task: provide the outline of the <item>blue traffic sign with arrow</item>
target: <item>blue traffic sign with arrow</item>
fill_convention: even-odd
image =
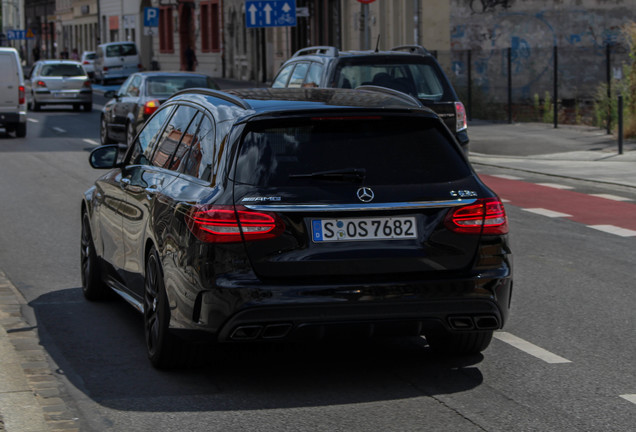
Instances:
[[[296,26],[296,4],[295,0],[259,0],[251,1],[247,0],[245,4],[246,16],[246,27],[249,28],[275,27]]]

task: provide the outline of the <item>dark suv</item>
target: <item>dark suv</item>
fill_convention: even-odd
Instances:
[[[433,350],[463,354],[481,352],[507,319],[512,286],[512,259],[508,244],[508,225],[502,201],[476,175],[455,139],[435,114],[410,96],[389,89],[353,90],[331,89],[258,89],[224,92],[201,89],[180,92],[159,107],[124,154],[118,153],[126,146],[108,145],[97,148],[90,155],[91,166],[110,170],[85,192],[82,203],[81,269],[84,296],[93,301],[113,290],[143,313],[148,356],[156,367],[179,366],[194,353],[190,337],[203,335],[216,342],[284,341],[336,337],[361,338],[398,335],[424,335]]]
[[[434,56],[423,47],[416,45],[394,47],[391,51],[339,51],[336,47],[322,46],[308,47],[298,51],[282,65],[272,84],[273,88],[315,87],[328,88],[355,88],[368,85],[387,87],[409,94],[419,99],[423,104],[436,112],[453,132],[467,155],[470,143],[467,132],[467,118],[464,105],[460,102],[451,84]]]

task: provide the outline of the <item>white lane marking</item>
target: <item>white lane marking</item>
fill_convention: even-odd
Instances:
[[[588,227],[594,229],[608,233],[617,235],[623,237],[631,237],[636,236],[636,231],[623,228],[611,225],[588,225]]]
[[[516,348],[542,360],[548,363],[554,364],[561,363],[570,363],[571,361],[550,352],[533,344],[511,334],[506,332],[495,332],[494,337]]]
[[[573,189],[573,187],[565,185],[552,183],[537,183],[538,185],[543,186],[564,190]]]
[[[51,128],[57,132],[62,133],[66,133],[66,130],[63,129],[58,127],[53,127]]]
[[[623,395],[620,395],[620,397],[634,404],[636,404],[636,394],[627,394]]]
[[[493,174],[492,176],[494,177],[511,180],[523,180],[523,178],[515,176],[502,174]]]
[[[35,123],[38,123],[39,121],[39,120],[31,118],[27,118],[27,121]]]
[[[89,144],[97,146],[98,145],[100,144],[94,140],[90,139],[83,139],[83,141]]]
[[[521,210],[553,218],[560,217],[572,217],[572,215],[555,211],[550,210],[541,208],[525,208]]]
[[[632,201],[631,199],[614,195],[610,194],[591,194],[591,196],[600,197],[598,198],[603,198],[616,201]]]

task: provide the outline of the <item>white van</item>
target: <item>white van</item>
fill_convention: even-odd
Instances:
[[[113,42],[98,45],[94,64],[94,72],[96,83],[105,84],[110,80],[123,80],[133,73],[141,71],[142,67],[137,47],[134,42]]]
[[[26,137],[27,108],[24,78],[21,64],[18,52],[15,48],[3,47],[0,50],[0,85],[0,128],[4,128],[8,132],[15,132],[17,137]]]

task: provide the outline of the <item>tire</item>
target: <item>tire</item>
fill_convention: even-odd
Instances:
[[[80,109],[80,104],[73,104],[73,111],[79,111]]]
[[[15,130],[16,134],[16,137],[21,138],[22,138],[26,137],[27,127],[26,123],[18,123],[16,126]]]
[[[83,106],[84,111],[87,112],[92,112],[93,107],[92,104],[93,103],[85,103]]]
[[[135,132],[134,124],[133,123],[129,121],[126,125],[126,142],[128,146],[132,145],[132,143],[136,135]]]
[[[40,111],[41,107],[41,105],[36,102],[34,98],[32,98],[31,107],[33,112],[34,111]]]
[[[81,246],[81,270],[82,290],[85,298],[91,301],[101,300],[107,297],[109,293],[109,289],[102,280],[101,273],[97,256],[92,239],[88,214],[85,212],[82,217]]]
[[[478,354],[486,349],[489,345],[493,336],[493,331],[464,332],[458,333],[453,333],[439,330],[425,335],[426,339],[431,349],[436,352],[441,354],[456,355],[471,355]]]
[[[114,144],[112,143],[116,142],[108,137],[107,129],[107,125],[105,117],[102,114],[100,121],[100,139],[101,145]]]
[[[150,251],[146,260],[146,270],[144,286],[144,329],[148,358],[154,367],[160,369],[172,369],[187,366],[195,359],[195,346],[169,332],[170,313],[159,256],[154,247]]]

